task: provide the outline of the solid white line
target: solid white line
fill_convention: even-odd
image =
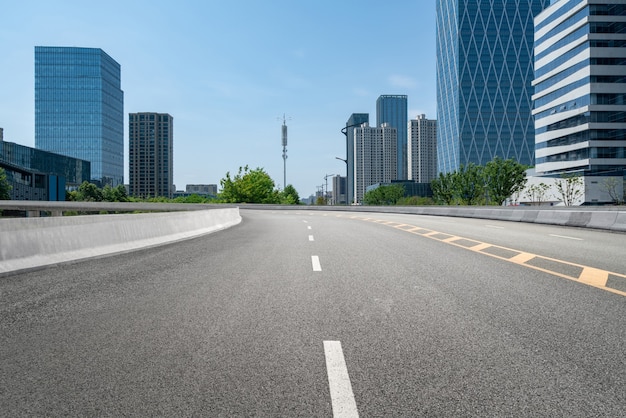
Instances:
[[[313,271],[322,271],[320,262],[318,256],[312,256],[311,259],[312,259],[312,263]]]
[[[351,385],[340,341],[324,341],[324,347],[328,377],[333,413],[333,417],[358,417],[358,412]]]
[[[573,240],[577,240],[581,241],[584,239],[579,238],[566,236],[553,234],[549,234],[549,236],[561,238]]]
[[[314,241],[314,236],[313,235],[309,235],[309,241]]]
[[[504,227],[500,226],[498,226],[486,224],[485,226],[488,227],[496,229],[504,229]]]

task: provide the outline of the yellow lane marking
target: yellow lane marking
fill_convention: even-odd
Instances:
[[[469,248],[469,249],[473,251],[480,252],[484,249],[491,247],[491,244],[483,243],[481,243],[477,245]]]
[[[519,264],[523,264],[529,261],[535,257],[535,255],[530,253],[527,253],[523,252],[512,258],[509,261]]]
[[[626,275],[595,268],[513,249],[482,242],[476,240],[432,230],[408,224],[399,224],[395,222],[363,217],[351,217],[353,218],[393,227],[402,231],[422,236],[492,257],[560,277],[578,282],[626,297],[626,292],[606,286],[610,275],[626,280]],[[477,242],[474,246],[460,245],[459,240],[467,242]],[[516,255],[507,257],[497,253],[505,253],[510,252]],[[553,270],[557,267],[561,267],[566,273]],[[483,251],[487,249],[495,253]]]
[[[579,278],[580,281],[592,285],[602,287],[606,286],[609,276],[609,272],[589,267],[585,267]]]

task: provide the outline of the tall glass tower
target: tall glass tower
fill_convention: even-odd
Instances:
[[[377,99],[376,106],[376,110],[377,126],[381,128],[383,124],[387,123],[392,127],[397,129],[397,145],[396,149],[397,155],[397,180],[407,180],[407,128],[408,122],[407,95],[382,95]]]
[[[39,149],[84,160],[91,161],[91,179],[103,185],[116,186],[123,183],[124,165],[124,139],[123,94],[120,81],[120,65],[102,50],[97,48],[51,47],[36,46],[35,51],[35,147]]]
[[[438,144],[438,172],[449,172],[469,163],[483,165],[498,156],[504,159],[512,158],[523,164],[532,165],[534,161],[534,126],[532,114],[533,46],[533,18],[550,4],[550,0],[437,0],[436,7],[437,42],[436,49]]]

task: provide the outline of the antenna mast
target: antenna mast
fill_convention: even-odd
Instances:
[[[286,118],[284,113],[283,117],[282,134],[282,145],[283,149],[282,156],[284,164],[284,176],[283,189],[287,186],[286,180],[286,161],[288,157],[287,156],[287,145],[288,141],[287,132]]]

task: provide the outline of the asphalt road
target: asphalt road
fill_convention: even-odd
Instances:
[[[279,212],[244,210],[242,224],[214,234],[166,246],[0,278],[0,416],[342,416],[440,416],[488,416],[613,417],[626,416],[626,276],[626,234],[493,221],[415,216],[288,211]]]

